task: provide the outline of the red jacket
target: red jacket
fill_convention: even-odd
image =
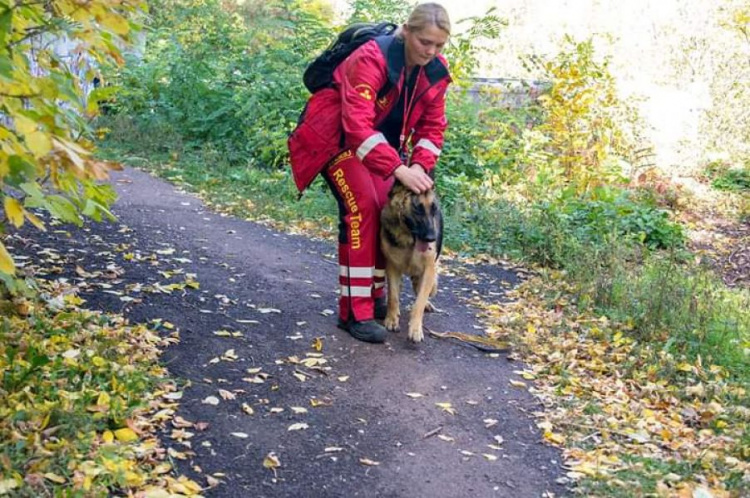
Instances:
[[[333,87],[318,91],[310,98],[297,126],[288,141],[290,160],[295,182],[301,193],[332,158],[344,149],[351,149],[369,170],[384,178],[390,176],[399,165],[403,164],[398,151],[388,144],[384,135],[376,129],[381,121],[386,118],[398,101],[405,83],[405,59],[403,42],[393,37],[383,37],[367,42],[356,50],[335,69]],[[443,145],[443,135],[447,125],[445,114],[445,92],[451,80],[445,59],[440,55],[425,66],[418,68],[419,72],[402,133],[402,143],[411,134],[410,144],[403,144],[411,150],[411,164],[419,163],[429,172],[434,168]]]

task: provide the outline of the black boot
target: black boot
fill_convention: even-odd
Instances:
[[[387,300],[385,296],[384,297],[376,298],[374,302],[374,318],[377,320],[384,320],[387,315]]]
[[[380,324],[374,320],[356,321],[345,322],[339,318],[338,326],[351,334],[354,338],[364,342],[377,343],[381,343],[385,341],[387,334],[386,329]]]

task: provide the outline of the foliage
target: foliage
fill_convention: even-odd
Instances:
[[[617,278],[610,281],[625,291],[618,303],[627,307],[632,299],[634,306],[626,314],[611,316],[612,307],[593,309],[577,299],[578,286],[571,285],[567,274],[551,271],[525,282],[503,303],[477,303],[483,308],[493,338],[512,338],[529,368],[516,372],[535,384],[528,389],[541,399],[546,407],[538,426],[548,442],[561,447],[567,470],[566,479],[579,482],[578,491],[584,496],[682,495],[742,496],[747,489],[749,428],[747,387],[750,374],[742,349],[750,345],[750,295],[745,291],[727,291],[720,280],[660,258],[647,262],[639,276],[646,281],[624,281]],[[661,301],[661,311],[680,317],[677,329],[670,320],[647,332],[641,328],[639,305]],[[599,275],[596,263],[580,262],[589,275]],[[718,326],[704,328],[703,318]]]
[[[566,36],[562,51],[553,60],[543,61],[538,58],[531,58],[530,63],[542,65],[550,84],[549,90],[538,98],[545,113],[544,123],[538,127],[539,132],[548,138],[545,148],[549,161],[558,167],[565,182],[574,184],[578,192],[586,192],[598,185],[611,183],[619,179],[620,171],[618,159],[628,159],[633,145],[623,128],[631,121],[627,107],[618,98],[614,79],[608,69],[608,61],[597,62],[592,39],[578,43]]]
[[[174,403],[158,399],[176,389],[158,362],[158,346],[164,346],[175,339],[161,339],[155,331],[144,326],[128,326],[122,317],[104,315],[75,309],[80,300],[72,293],[66,293],[48,302],[18,302],[22,314],[9,314],[0,319],[0,370],[2,377],[0,394],[0,493],[23,497],[58,496],[108,496],[117,491],[133,493],[161,488],[181,496],[199,493],[200,486],[182,477],[178,479],[166,475],[172,466],[163,460],[166,454],[154,436],[171,416],[165,416]],[[57,293],[63,289],[45,289]]]
[[[750,117],[746,111],[750,103],[750,26],[750,8],[746,1],[740,0],[721,10],[724,14],[721,25],[725,32],[716,34],[725,36],[729,39],[724,44],[710,43],[714,40],[703,40],[709,53],[705,60],[709,66],[707,72],[710,76],[710,94],[714,104],[706,111],[701,124],[701,130],[710,152],[722,154],[735,161],[745,162],[750,159]]]
[[[139,1],[92,0],[84,3],[64,0],[52,2],[0,3],[0,112],[2,116],[0,129],[0,194],[5,214],[0,221],[0,233],[12,227],[21,227],[26,220],[42,230],[45,226],[28,208],[42,208],[64,221],[81,224],[81,215],[97,219],[111,215],[107,209],[114,196],[112,188],[96,183],[105,177],[109,166],[91,157],[92,144],[86,119],[97,112],[97,102],[107,97],[110,89],[98,88],[86,95],[84,89],[104,67],[121,62],[120,48],[130,42],[138,28],[137,17],[146,4]],[[11,278],[15,270],[11,257],[0,240],[0,280],[13,292],[19,285]],[[55,47],[65,40],[73,47],[66,56],[55,51]],[[41,187],[48,180],[54,190],[45,190]]]
[[[243,5],[244,10],[231,10],[224,1],[171,0],[160,6],[161,16],[155,16],[143,61],[132,61],[116,77],[124,89],[117,101],[116,110],[120,116],[129,116],[134,122],[133,126],[176,137],[177,143],[162,144],[162,148],[179,152],[181,148],[197,149],[208,143],[225,154],[232,163],[266,166],[280,166],[286,159],[286,138],[294,126],[307,96],[300,78],[308,59],[328,42],[325,13],[313,3],[290,1],[248,2]],[[128,125],[121,119],[113,121],[115,125]],[[112,121],[103,120],[112,129]],[[114,128],[116,135],[122,131]]]
[[[417,3],[413,1],[387,0],[352,0],[348,3],[352,13],[348,17],[347,25],[358,22],[376,22],[389,21],[399,25],[405,22]]]
[[[465,90],[472,85],[470,78],[475,75],[479,67],[481,56],[487,56],[488,48],[481,45],[484,40],[493,40],[499,37],[502,27],[507,26],[507,21],[494,14],[495,8],[491,7],[484,15],[471,17],[459,20],[452,28],[453,33],[444,52],[450,66],[451,77],[458,86]],[[460,29],[461,25],[468,25],[465,29]]]
[[[732,168],[722,162],[716,161],[709,164],[706,169],[706,172],[711,181],[712,186],[720,190],[726,190],[740,192],[750,192],[750,166],[743,169],[737,168]]]

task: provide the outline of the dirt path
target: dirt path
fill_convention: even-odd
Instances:
[[[209,424],[203,431],[190,428],[189,448],[166,432],[164,443],[188,459],[175,459],[178,469],[205,485],[207,475],[213,475],[222,482],[205,493],[209,497],[440,497],[484,496],[533,497],[564,495],[565,489],[555,482],[561,475],[558,451],[542,444],[531,413],[541,408],[529,394],[508,384],[522,366],[501,355],[489,355],[466,346],[432,338],[416,347],[407,341],[405,333],[391,335],[385,346],[357,342],[335,327],[335,317],[324,314],[336,306],[337,267],[332,244],[274,232],[256,224],[210,213],[198,199],[144,173],[130,169],[113,177],[121,196],[114,208],[119,222],[86,225],[83,229],[67,226],[52,227],[45,235],[27,230],[13,240],[13,250],[47,262],[53,277],[66,277],[80,283],[87,307],[125,313],[132,321],[167,320],[180,329],[181,342],[168,350],[163,358],[174,376],[189,380],[177,414],[189,422]],[[426,325],[436,331],[474,332],[478,324],[464,299],[477,294],[498,296],[517,275],[497,267],[472,268],[481,277],[475,281],[443,275],[436,304],[444,312],[426,317]],[[274,452],[282,465],[274,472],[262,465],[269,452]],[[241,337],[226,337],[213,333],[222,330],[242,333]],[[319,353],[312,346],[317,337],[323,345]],[[243,412],[243,403],[252,408],[252,416]],[[457,273],[448,265],[445,274]]]

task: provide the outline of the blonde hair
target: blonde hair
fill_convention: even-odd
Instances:
[[[410,32],[419,32],[430,26],[434,26],[440,29],[450,36],[451,30],[451,23],[447,12],[443,6],[437,3],[430,2],[421,4],[414,8],[405,24]],[[396,32],[396,36],[403,37],[401,26]]]

